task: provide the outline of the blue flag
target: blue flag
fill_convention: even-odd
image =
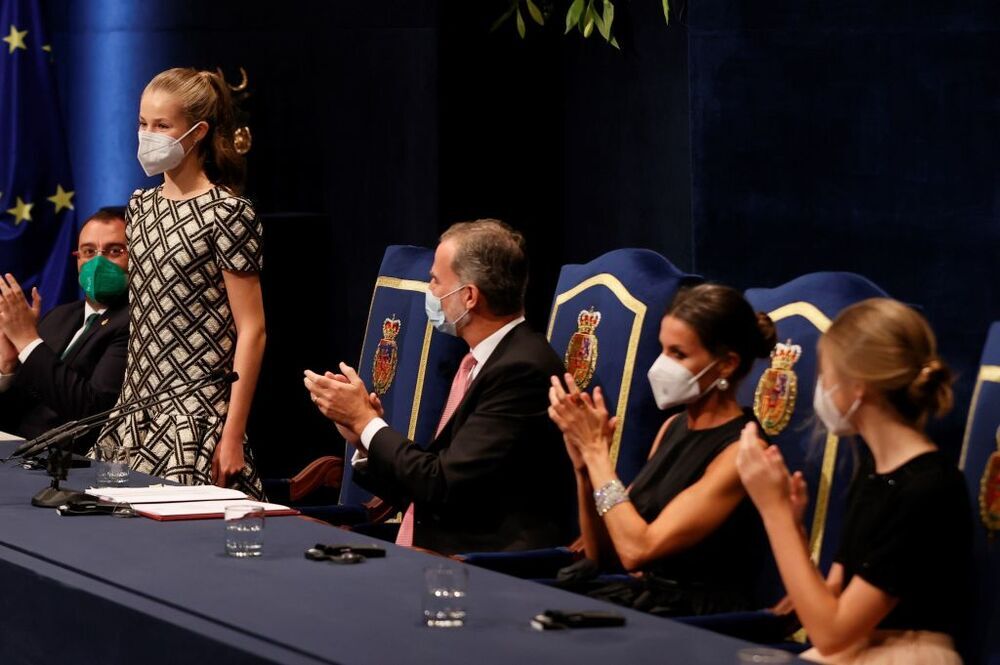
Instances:
[[[57,97],[51,48],[44,32],[40,3],[36,0],[3,0],[0,4],[0,274],[12,273],[27,294],[36,285],[42,296],[43,310],[78,297],[77,276],[71,253],[75,246],[76,222],[72,177]]]

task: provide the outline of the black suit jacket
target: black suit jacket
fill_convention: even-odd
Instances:
[[[31,352],[26,362],[17,369],[13,384],[7,392],[0,394],[0,428],[27,438],[35,437],[65,422],[85,417],[112,407],[117,399],[124,379],[129,331],[128,303],[112,306],[87,330],[66,359],[61,361],[60,356],[74,334],[84,323],[84,300],[55,307],[39,321],[38,330],[43,342]],[[96,431],[77,443],[77,451],[86,451],[97,435]]]
[[[576,532],[575,481],[560,433],[547,416],[549,377],[566,371],[546,339],[523,323],[512,329],[501,341],[477,375],[449,422],[425,450],[387,426],[378,432],[370,443],[367,468],[359,469],[354,477],[359,484],[402,509],[414,502],[414,545],[447,554],[463,552],[520,550],[569,544]]]

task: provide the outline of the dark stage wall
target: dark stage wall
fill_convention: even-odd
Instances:
[[[944,446],[956,451],[986,323],[1000,317],[995,271],[1000,249],[1000,77],[1000,16],[993,0],[939,4],[891,2],[740,3],[702,0],[680,10],[667,28],[655,0],[620,0],[621,52],[550,26],[520,41],[510,24],[488,33],[505,2],[453,0],[235,2],[92,0],[47,0],[80,210],[124,201],[133,188],[150,185],[135,161],[135,121],[140,90],[153,74],[172,65],[222,66],[233,80],[242,64],[250,73],[253,146],[249,192],[264,218],[267,241],[264,280],[270,342],[251,430],[266,475],[292,471],[314,456],[336,450],[333,430],[314,414],[301,386],[301,370],[356,361],[373,278],[386,243],[433,244],[439,231],[455,220],[498,215],[526,232],[534,262],[528,318],[543,326],[559,267],[623,246],[649,246],[685,269],[744,288],[776,285],[807,271],[835,269],[860,271],[903,300],[922,306],[942,338],[945,355],[961,372],[959,410],[938,432]]]

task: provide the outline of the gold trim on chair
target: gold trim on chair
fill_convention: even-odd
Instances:
[[[433,328],[429,322],[426,325],[414,394],[407,434],[407,438],[412,441],[414,437],[418,420],[427,360]],[[376,281],[373,291],[366,326],[366,332],[369,328],[375,299],[379,288],[388,288],[398,290],[425,292],[428,286],[427,282],[388,276],[379,276]],[[367,356],[367,350],[363,343],[359,368]]]
[[[839,440],[835,435],[828,434],[826,439],[820,476],[819,486],[816,490],[816,502],[809,542],[810,555],[813,561],[818,564],[824,537],[826,521]],[[799,316],[807,320],[823,334],[829,327],[832,322],[825,314],[812,304],[804,301],[797,301],[777,308],[768,314],[774,323],[792,316]]]
[[[980,395],[982,384],[986,381],[1000,383],[1000,365],[982,365],[979,370],[968,413],[958,468],[964,471],[966,463],[966,460],[973,419]]]
[[[601,285],[610,290],[624,307],[633,313],[634,317],[627,348],[618,400],[616,408],[617,425],[611,447],[610,456],[612,463],[616,464],[625,423],[628,400],[641,331],[647,309],[646,305],[634,297],[618,279],[609,273],[601,273],[587,279],[566,291],[556,296],[548,326],[546,336],[551,344],[554,325],[559,308],[577,295],[594,286]]]

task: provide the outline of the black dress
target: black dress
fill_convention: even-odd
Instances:
[[[642,578],[624,583],[596,584],[582,590],[589,595],[662,616],[683,616],[756,609],[762,605],[755,597],[755,589],[769,553],[763,525],[749,498],[745,497],[718,528],[692,547],[649,563],[643,570]],[[638,474],[629,491],[631,501],[644,520],[651,524],[675,497],[701,479],[709,465],[728,447],[738,442],[743,427],[755,418],[747,409],[742,415],[720,426],[707,429],[691,430],[683,413],[670,424],[657,451]]]
[[[942,632],[960,640],[962,627],[967,625],[966,611],[971,605],[972,536],[973,521],[962,473],[939,450],[917,456],[886,475],[876,473],[870,456],[862,455],[858,472],[849,490],[847,511],[839,549],[835,558],[844,568],[844,588],[856,575],[900,601],[876,628],[880,630],[910,630]]]

